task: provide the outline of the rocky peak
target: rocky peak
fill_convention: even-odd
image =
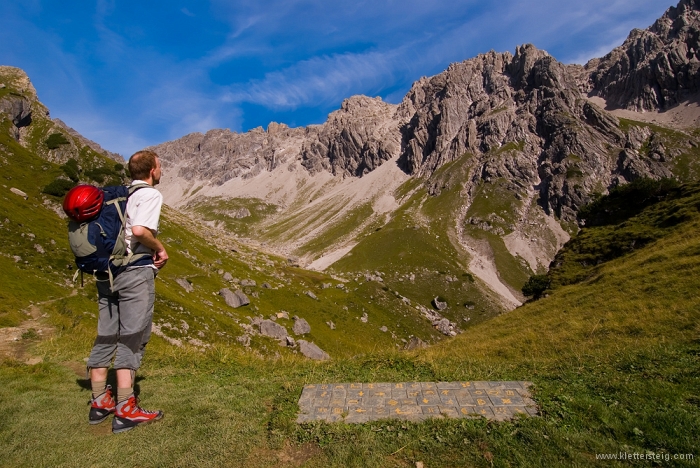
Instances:
[[[37,100],[37,93],[28,76],[22,69],[10,66],[6,66],[0,65],[0,82],[10,89],[32,100]]]
[[[413,86],[400,106],[399,114],[411,116],[402,128],[402,153],[400,162],[407,172],[418,175],[430,175],[439,167],[468,153],[475,157],[472,186],[480,180],[506,179],[517,186],[539,186],[540,202],[547,212],[572,221],[578,208],[587,202],[594,188],[631,180],[644,175],[659,176],[669,174],[668,170],[633,153],[611,156],[609,148],[624,148],[625,137],[616,118],[586,100],[579,87],[581,68],[575,69],[560,63],[546,53],[528,44],[516,48],[515,54],[490,52],[451,66],[444,72],[429,79],[422,79]]]
[[[343,101],[340,109],[330,114],[328,120],[319,130],[318,134],[304,143],[301,153],[302,165],[312,173],[327,169],[335,175],[361,176],[375,169],[385,161],[399,155],[400,146],[400,135],[396,115],[396,106],[384,102],[379,98],[371,98],[364,96],[355,96]]]
[[[601,59],[593,59],[585,67],[590,75],[589,81],[584,90],[606,99],[609,107],[622,108],[638,111],[651,110],[665,110],[679,103],[700,91],[700,0],[681,0],[677,7],[672,7],[647,30],[634,29],[623,44]]]
[[[101,154],[121,163],[124,159],[119,155],[105,150],[96,143],[84,137],[60,120],[50,118],[49,111],[39,100],[35,89],[26,73],[18,68],[7,66],[0,66],[0,120],[8,119],[11,123],[9,130],[11,136],[24,147],[29,149],[46,159],[60,164],[71,158],[79,160],[82,147],[87,146],[97,153]],[[62,134],[66,138],[66,142],[56,147],[49,148],[46,144],[47,137],[56,133]]]
[[[26,73],[22,70],[18,68],[7,66],[0,66],[0,81],[3,89],[8,90],[0,96],[0,114],[9,118],[12,122],[12,126],[10,130],[13,137],[18,141],[22,136],[22,128],[28,127],[32,122],[32,116],[37,112],[48,116],[48,110],[38,102],[36,91]]]

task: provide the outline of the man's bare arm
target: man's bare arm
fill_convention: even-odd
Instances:
[[[154,265],[159,269],[165,265],[168,259],[168,255],[163,245],[155,236],[152,230],[143,226],[136,225],[132,227],[132,236],[141,244],[155,251],[153,258],[154,260]]]

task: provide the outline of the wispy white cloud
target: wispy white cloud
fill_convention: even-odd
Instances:
[[[184,7],[180,9],[181,12],[187,16],[191,17],[195,17],[196,15],[188,10],[188,9]]]
[[[341,54],[330,56],[315,57],[298,63],[284,70],[268,73],[263,80],[256,80],[240,85],[233,86],[229,93],[224,95],[224,99],[231,102],[249,102],[276,109],[292,109],[305,105],[335,102],[362,90],[369,92],[382,88],[383,84],[393,79],[394,67],[392,62],[396,59],[391,55],[375,52],[358,54]]]

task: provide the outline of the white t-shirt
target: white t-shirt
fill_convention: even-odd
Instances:
[[[132,193],[128,200],[126,210],[125,237],[127,248],[130,252],[136,254],[143,253],[154,254],[152,250],[133,239],[132,226],[142,226],[152,230],[157,236],[159,225],[159,220],[163,199],[162,194],[154,188],[149,186],[139,189]],[[144,184],[144,181],[134,180],[131,185]]]

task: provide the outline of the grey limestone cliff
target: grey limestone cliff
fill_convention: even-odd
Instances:
[[[584,68],[589,77],[584,89],[595,95],[605,98],[609,106],[641,111],[648,110],[664,110],[691,97],[700,90],[700,0],[681,0],[677,6],[671,8],[647,30],[634,29],[623,44],[602,58],[591,60]]]

